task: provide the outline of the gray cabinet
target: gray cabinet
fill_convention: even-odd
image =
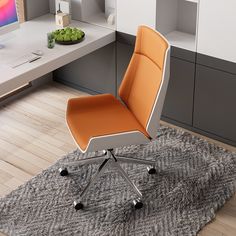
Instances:
[[[197,65],[195,90],[194,113],[193,126],[198,129],[203,130],[229,140],[236,142],[236,75],[200,65]]]
[[[167,92],[163,109],[162,115],[167,118],[182,123],[189,125],[192,125],[193,100],[194,85],[195,67],[194,63],[183,60],[173,57],[171,57],[171,67],[170,78]]]

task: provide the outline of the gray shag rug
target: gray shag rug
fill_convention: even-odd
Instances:
[[[95,155],[92,153],[84,155],[76,151],[67,155],[52,166],[0,200],[0,230],[8,235],[21,236],[25,235],[32,236],[70,236],[74,235],[97,236],[156,235],[160,236],[181,235],[196,235],[201,228],[215,217],[215,213],[236,191],[235,181],[236,177],[236,153],[229,152],[183,131],[163,127],[159,130],[157,139],[144,146],[133,146],[117,149],[116,152],[125,156],[144,158],[156,161],[157,169],[157,175],[148,175],[145,166],[135,166],[131,164],[121,164],[125,169],[144,195],[144,207],[138,211],[133,208],[131,202],[135,196],[126,185],[122,178],[110,170],[102,176],[100,180],[88,194],[84,201],[85,209],[81,211],[75,211],[72,204],[98,167],[97,165],[83,166],[75,166],[70,169],[71,175],[62,178],[58,173],[58,168],[68,162]]]

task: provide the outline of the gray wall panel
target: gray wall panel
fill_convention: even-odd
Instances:
[[[115,51],[115,42],[97,50],[92,53],[81,58],[59,69],[54,72],[54,79],[71,85],[75,84],[74,88],[82,87],[93,93],[111,93],[116,95],[116,69],[115,62],[116,64]]]
[[[30,20],[32,19],[43,15],[49,13],[49,0],[25,0],[26,18],[26,20]]]
[[[121,43],[126,44],[133,46],[135,46],[136,36],[120,32],[117,31],[116,34],[116,40]]]
[[[119,89],[119,87],[123,79],[125,73],[128,66],[133,53],[134,47],[134,46],[117,42],[117,89]]]

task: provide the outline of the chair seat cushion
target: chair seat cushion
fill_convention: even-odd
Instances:
[[[116,134],[126,132],[135,131],[139,131],[145,135],[145,136],[149,137],[146,131],[129,110],[117,99],[113,95],[109,94],[98,95],[71,99],[68,101],[67,112],[66,117],[69,128],[74,138],[74,139],[82,150],[86,150],[87,147],[91,138],[101,136]]]

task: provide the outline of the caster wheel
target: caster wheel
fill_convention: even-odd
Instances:
[[[103,155],[107,155],[107,151],[105,150],[103,150]]]
[[[63,176],[67,176],[69,173],[67,169],[68,168],[60,168],[59,171],[60,175]]]
[[[143,206],[143,204],[141,200],[139,199],[135,199],[137,200],[133,200],[133,204],[136,210],[137,209],[141,209]]]
[[[74,201],[74,207],[76,210],[80,210],[83,209],[84,205],[80,202]]]
[[[153,167],[147,167],[148,173],[152,175],[152,174],[156,174],[156,169]]]

